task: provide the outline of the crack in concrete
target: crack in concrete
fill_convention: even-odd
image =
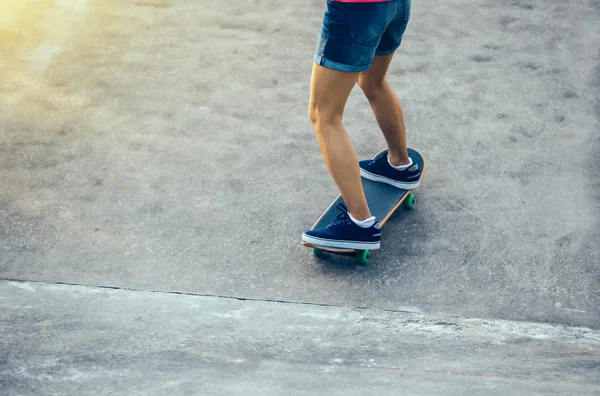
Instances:
[[[339,308],[362,310],[376,310],[382,312],[403,313],[408,314],[425,313],[418,309],[412,310],[408,309],[404,310],[400,309],[379,308],[362,306],[347,306],[314,302],[276,299],[264,299],[204,293],[199,293],[172,291],[149,290],[107,285],[91,285],[78,283],[62,282],[58,281],[54,282],[50,282],[0,277],[0,282],[30,283],[46,285],[57,285],[74,286],[113,290],[154,293],[158,294],[177,295],[218,298],[223,299],[229,299],[241,301],[264,302],[299,305]],[[443,316],[459,318],[458,316],[452,315],[445,315]]]

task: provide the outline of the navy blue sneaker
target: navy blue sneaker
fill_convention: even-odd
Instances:
[[[359,162],[360,168],[361,176],[365,178],[373,181],[385,183],[398,188],[409,190],[419,187],[422,170],[415,162],[405,170],[398,170],[392,167],[388,161],[388,153],[386,149],[374,159],[370,160],[364,160]]]
[[[302,240],[307,243],[320,247],[342,249],[375,250],[380,248],[381,234],[379,223],[375,222],[374,225],[368,228],[363,228],[356,224],[350,219],[346,206],[341,203],[336,207],[341,211],[332,224],[325,228],[307,231],[303,233]]]

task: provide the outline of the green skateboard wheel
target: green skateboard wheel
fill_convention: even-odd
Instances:
[[[415,197],[413,193],[411,191],[407,197],[404,202],[404,205],[406,209],[411,209],[414,207],[415,201]]]
[[[318,257],[322,257],[325,253],[325,251],[321,249],[317,248],[313,248],[313,254]]]
[[[367,264],[370,258],[370,253],[368,250],[364,250],[362,251],[358,251],[356,254],[356,259],[359,264],[363,265]]]

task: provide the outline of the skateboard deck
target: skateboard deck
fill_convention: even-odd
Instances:
[[[366,199],[372,215],[375,216],[381,227],[385,224],[398,207],[403,204],[407,209],[411,209],[414,205],[415,201],[414,195],[411,190],[400,189],[384,183],[372,181],[361,177]],[[326,252],[347,255],[356,257],[358,262],[362,264],[366,264],[371,256],[369,250],[345,249],[338,249],[319,246],[302,241],[302,244],[313,249],[314,255],[321,256]],[[340,203],[346,205],[340,194],[336,199],[324,212],[311,229],[325,228],[335,220],[339,213],[337,208]],[[422,169],[421,180],[422,180],[426,170],[426,162],[422,155],[416,150],[409,148],[408,152],[413,162],[417,164]],[[383,150],[372,158],[375,159],[386,154],[388,150]]]

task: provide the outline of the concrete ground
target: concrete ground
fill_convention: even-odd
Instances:
[[[353,327],[359,341],[376,332],[386,347],[374,345],[347,367],[324,364],[358,348],[351,341],[330,348],[317,341],[303,357],[281,357],[286,345],[297,351],[304,345],[294,329],[264,314],[273,308],[292,323],[308,322],[306,337],[319,338],[324,325],[342,328],[341,313],[358,311],[378,323],[434,323],[439,316],[478,324],[456,346],[453,356],[468,357],[469,381],[455,383],[436,375],[452,356],[433,353],[410,381],[400,383],[424,394],[462,394],[483,384],[479,375],[500,375],[504,358],[514,363],[506,378],[530,378],[513,345],[494,363],[482,351],[496,340],[484,323],[505,323],[509,326],[551,326],[542,331],[589,332],[584,341],[558,336],[556,355],[547,362],[549,344],[527,343],[532,363],[550,365],[537,372],[540,388],[523,388],[523,394],[593,394],[597,387],[600,304],[600,3],[592,0],[571,3],[534,0],[471,0],[415,1],[404,43],[390,71],[390,80],[404,104],[410,144],[425,155],[429,166],[413,212],[396,214],[383,230],[383,247],[364,268],[343,257],[315,258],[299,239],[337,194],[306,116],[312,58],[324,7],[323,0],[292,2],[260,0],[220,1],[10,0],[0,2],[0,279],[1,330],[0,385],[11,394],[42,394],[47,385],[57,394],[100,394],[121,384],[124,394],[173,394],[146,380],[163,375],[186,386],[176,391],[193,395],[198,378],[212,378],[205,392],[220,394],[241,392],[220,386],[251,386],[252,370],[242,364],[239,377],[227,377],[228,357],[263,362],[258,374],[285,376],[287,382],[264,390],[265,394],[291,393],[295,386],[325,393],[321,379],[338,366],[344,379],[338,390],[367,386],[392,394],[394,381],[373,376],[367,359],[380,359],[397,381],[396,368],[414,364],[407,338],[427,349],[450,340],[447,333],[420,341],[420,330],[386,328]],[[144,354],[127,349],[126,335],[130,330],[165,343],[191,330],[177,318],[195,317],[195,338],[207,312],[229,303],[252,312],[228,326],[213,319],[211,345],[189,344],[184,359],[174,346],[143,344]],[[365,99],[357,89],[350,98],[345,119],[360,158],[368,158],[385,146]],[[127,322],[127,309],[137,312],[165,311],[146,328]],[[496,394],[515,394],[520,389],[512,379],[499,387]],[[243,349],[247,331],[260,341],[256,350]],[[110,377],[124,368],[136,374],[131,378]],[[78,377],[84,385],[60,383],[59,378]],[[314,326],[303,308],[324,319]],[[109,296],[95,285],[123,289]],[[585,348],[585,362],[568,363]],[[99,361],[77,357],[88,349]],[[269,336],[281,326],[286,338]],[[222,365],[210,366],[211,359],[222,359]],[[43,341],[36,329],[43,321]],[[560,373],[552,383],[546,373]],[[75,345],[59,347],[81,336]],[[116,349],[103,349],[101,339]],[[259,350],[277,350],[262,357]]]
[[[3,298],[0,316],[0,393],[5,396],[39,394],[98,395],[316,395],[463,395],[467,393],[486,395],[597,395],[600,388],[600,333],[583,328],[567,328],[550,325],[457,318],[424,314],[400,314],[371,309],[359,309],[169,294],[5,281],[0,287]]]

